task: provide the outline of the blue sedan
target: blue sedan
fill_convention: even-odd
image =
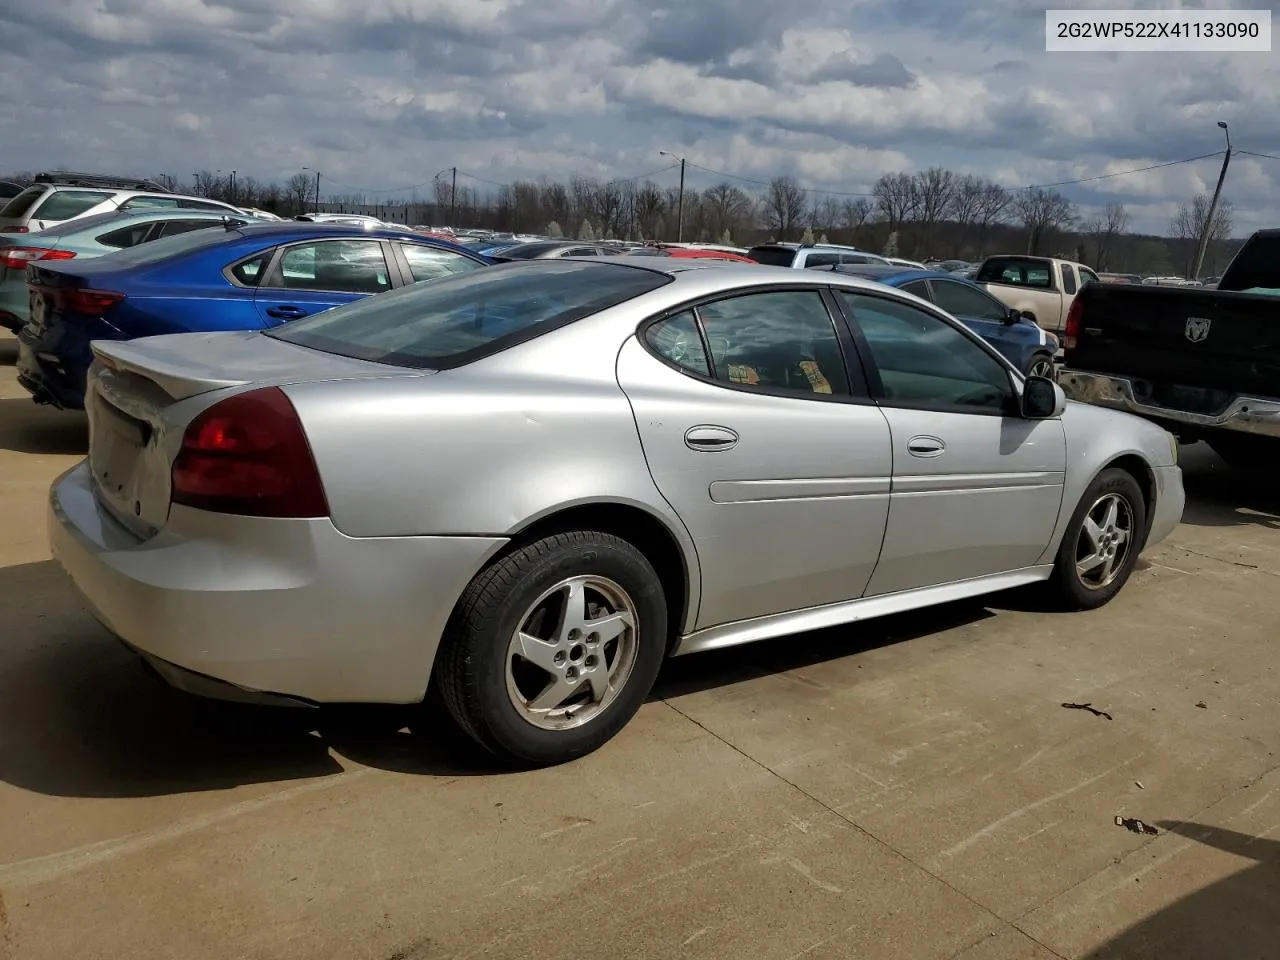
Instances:
[[[989,343],[1024,374],[1055,378],[1054,358],[1060,348],[1056,337],[1038,326],[1035,321],[1006,306],[975,284],[950,273],[867,264],[844,264],[833,268],[837,272],[863,277],[912,293],[934,304],[959,320]]]
[[[160,334],[265,329],[382,291],[488,265],[492,260],[453,244],[397,231],[356,226],[292,221],[244,225],[194,232],[152,242],[87,261],[35,261],[27,267],[30,319],[19,334],[18,380],[37,401],[69,409],[82,408],[91,340],[124,340]]]

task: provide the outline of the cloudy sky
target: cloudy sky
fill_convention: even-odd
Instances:
[[[149,175],[219,168],[282,181],[305,166],[325,172],[324,192],[383,191],[389,197],[451,165],[485,180],[568,176],[629,177],[666,166],[661,149],[748,182],[789,172],[815,190],[865,192],[881,173],[942,165],[1019,186],[1120,171],[1222,149],[1217,120],[1229,120],[1235,147],[1280,156],[1280,87],[1276,54],[1045,53],[1044,4],[1019,0],[381,0],[47,0],[1,3],[0,171],[61,167]],[[1179,200],[1213,187],[1221,160],[1214,158],[1064,189],[1084,210],[1117,198],[1132,206],[1137,227],[1162,233]],[[1280,222],[1280,160],[1235,156],[1225,192],[1237,208],[1236,233]],[[689,182],[701,188],[727,178],[694,169]],[[1127,7],[1231,6],[1165,0]],[[1234,6],[1273,8],[1277,0],[1251,0]],[[1060,0],[1053,6],[1109,6]],[[653,179],[674,185],[670,169]]]

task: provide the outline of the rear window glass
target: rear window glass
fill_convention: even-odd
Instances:
[[[114,211],[105,213],[96,214],[54,224],[39,232],[39,236],[43,238],[63,237],[84,233],[90,233],[106,224],[115,225],[121,221],[120,215]]]
[[[991,258],[984,262],[979,270],[975,279],[979,282],[991,282],[1035,288],[1052,288],[1054,285],[1051,273],[1051,263],[1046,261],[1015,258]]]
[[[8,201],[0,212],[0,217],[9,218],[19,218],[25,216],[37,200],[46,192],[47,188],[42,186],[35,186],[26,189]]]
[[[66,220],[77,216],[111,197],[113,193],[102,191],[89,191],[65,190],[52,193],[33,213],[33,218],[43,220]]]
[[[759,246],[750,249],[747,253],[747,257],[761,264],[784,267],[791,267],[797,252],[789,248],[772,246]]]
[[[461,365],[632,299],[671,282],[671,277],[645,269],[593,262],[561,260],[493,267],[448,277],[348,304],[267,332],[268,336],[333,354],[406,367],[441,369]]]
[[[1277,279],[1280,275],[1280,234],[1269,233],[1252,236],[1241,248],[1218,284],[1218,289],[1223,291],[1256,292],[1254,288],[1269,290],[1278,287]]]

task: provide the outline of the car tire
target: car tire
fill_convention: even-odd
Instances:
[[[1050,585],[1062,606],[1071,610],[1095,609],[1109,602],[1122,588],[1129,578],[1145,540],[1146,530],[1146,503],[1141,489],[1131,473],[1118,468],[1107,468],[1090,484],[1074,511],[1059,548]],[[1115,522],[1105,523],[1112,505],[1116,508]]]
[[[1231,467],[1247,470],[1256,469],[1269,469],[1280,466],[1280,439],[1225,432],[1207,438],[1207,443],[1221,459]]]
[[[507,554],[478,574],[466,588],[453,614],[435,666],[440,690],[450,714],[476,742],[505,760],[536,766],[563,763],[593,752],[617,734],[640,708],[651,690],[665,655],[668,627],[666,598],[659,578],[645,555],[623,539],[600,531],[573,531],[547,536]]]
[[[1024,372],[1024,376],[1042,376],[1056,382],[1056,369],[1053,356],[1046,352],[1036,352],[1028,361]]]

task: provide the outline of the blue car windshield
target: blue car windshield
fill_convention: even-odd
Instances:
[[[458,274],[357,301],[268,331],[268,336],[323,352],[393,365],[426,369],[447,369],[478,359],[627,301],[670,283],[671,276],[632,266],[565,260],[515,263]]]

